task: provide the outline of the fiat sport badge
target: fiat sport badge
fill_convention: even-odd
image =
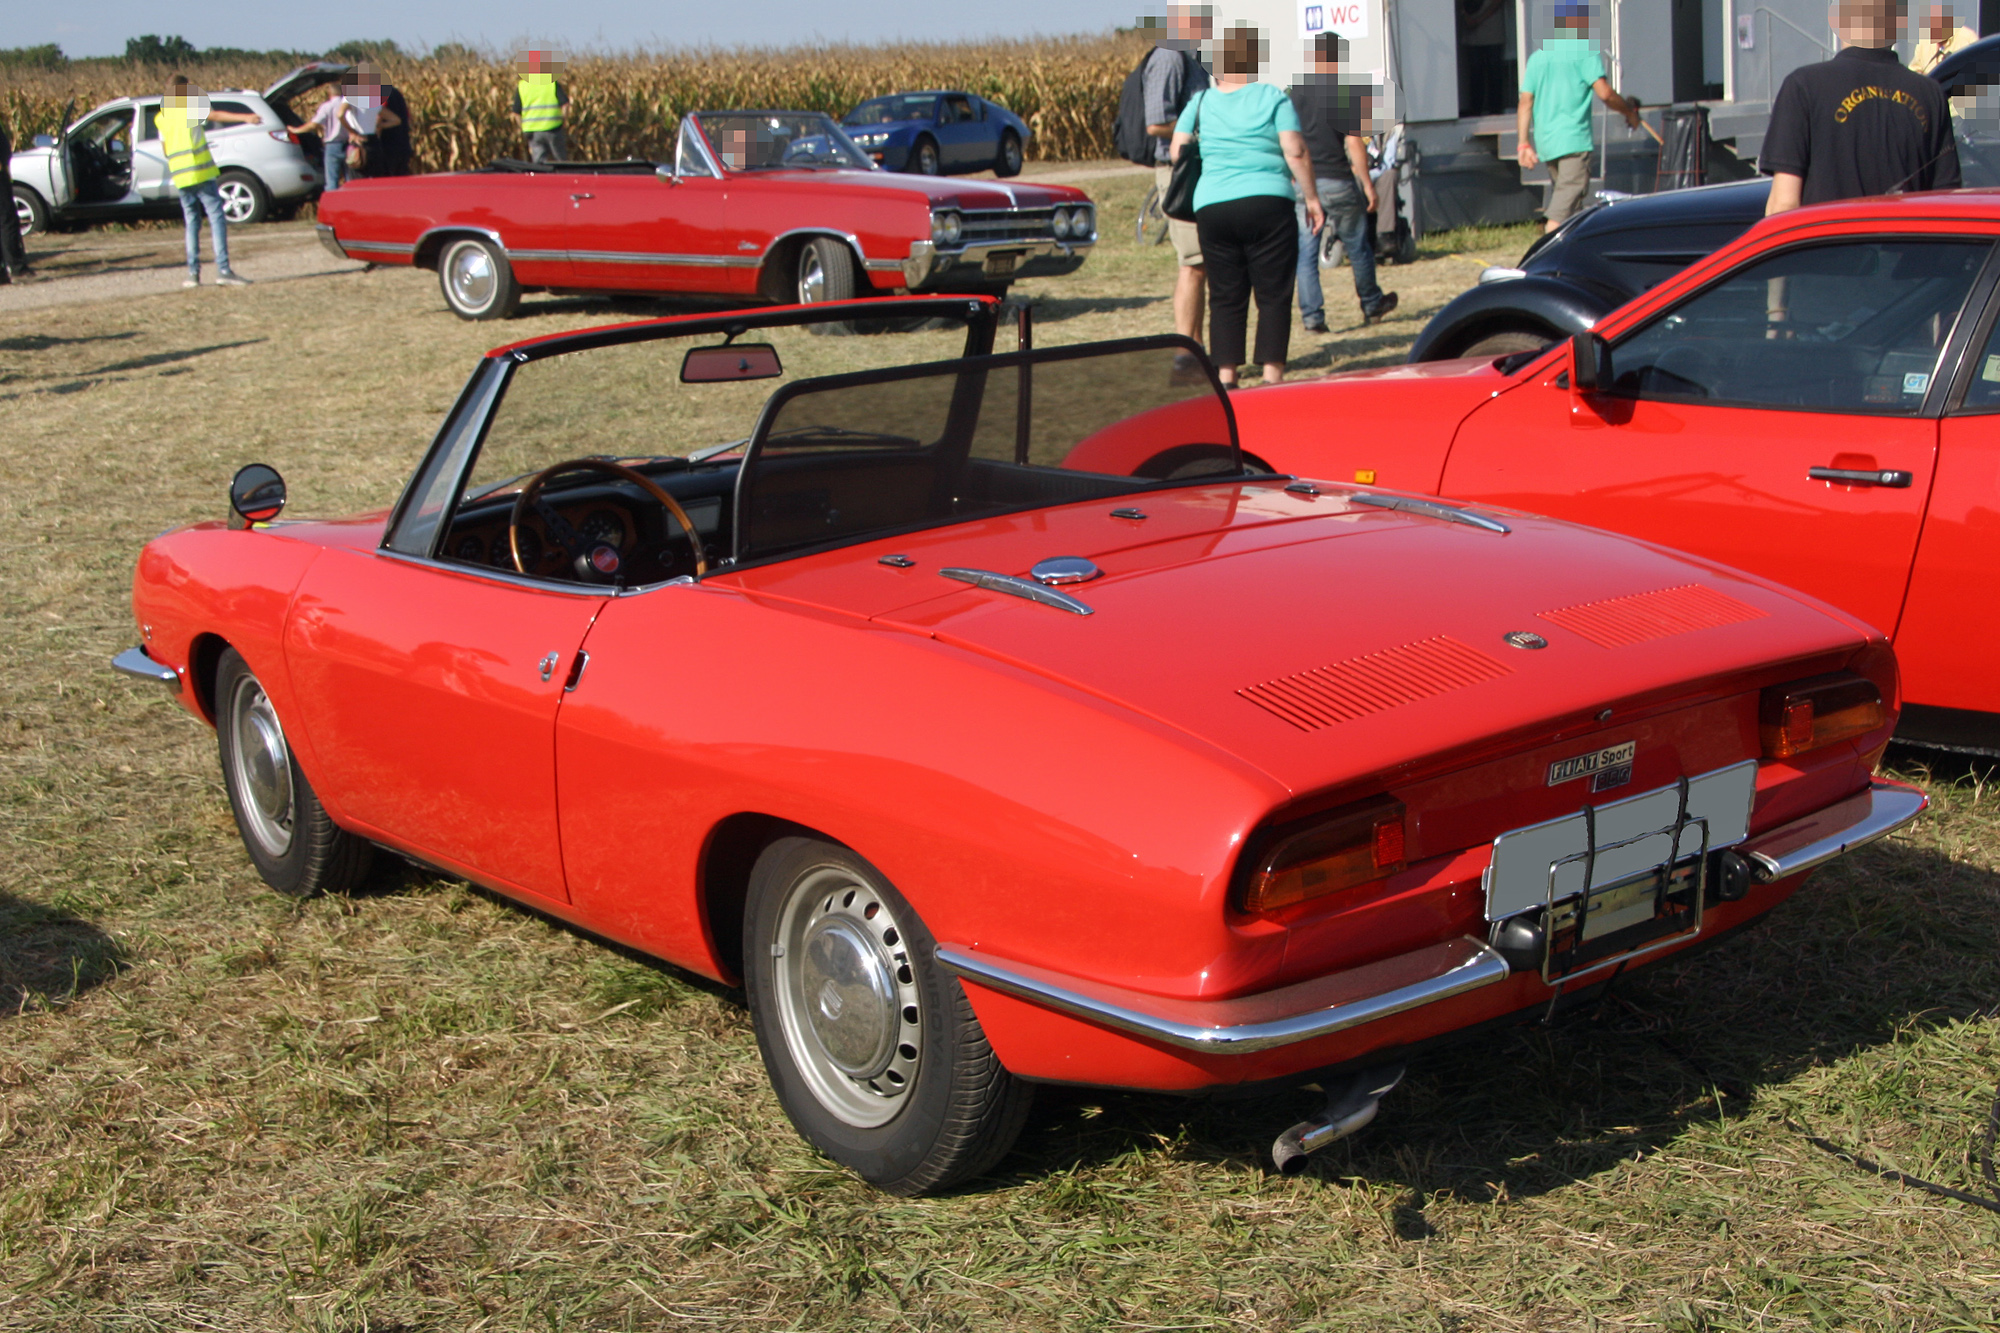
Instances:
[[[1592,777],[1591,790],[1597,792],[1623,785],[1631,780],[1636,745],[1634,741],[1551,763],[1546,784],[1551,787],[1587,776]]]

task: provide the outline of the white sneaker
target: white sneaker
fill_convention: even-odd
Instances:
[[[198,288],[201,285],[198,276],[192,275],[183,280],[182,287],[186,289]]]
[[[240,276],[233,272],[226,271],[219,274],[218,285],[229,287],[238,287],[251,285],[251,280]]]

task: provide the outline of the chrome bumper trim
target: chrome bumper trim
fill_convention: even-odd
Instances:
[[[1095,236],[1083,241],[1058,241],[1046,238],[966,242],[958,249],[941,251],[930,241],[912,241],[909,258],[895,265],[903,270],[906,286],[914,290],[954,270],[983,270],[988,252],[1017,252],[1020,256],[1012,276],[1052,276],[1070,272],[1081,265],[1095,243]]]
[[[1928,798],[1922,792],[1902,784],[1876,779],[1869,790],[1750,840],[1738,849],[1750,862],[1759,881],[1765,883],[1809,871],[1856,848],[1878,840],[1910,823],[1928,806]]]
[[[177,694],[181,688],[180,676],[174,669],[154,661],[147,654],[143,646],[134,646],[115,655],[111,661],[112,668],[125,675],[163,685]]]
[[[364,241],[350,241],[340,243],[345,258],[355,258],[357,251],[361,254],[377,254],[399,256],[412,256],[418,247],[413,243],[399,243]]]
[[[341,245],[331,225],[315,223],[315,229],[322,246],[339,259],[346,260],[352,258]]]
[[[1486,943],[1467,936],[1342,972],[1235,999],[1204,1001],[1163,998],[1004,960],[954,945],[938,944],[935,957],[944,968],[962,978],[1055,1010],[1176,1047],[1228,1055],[1253,1053],[1323,1037],[1500,982],[1510,974],[1507,961]]]

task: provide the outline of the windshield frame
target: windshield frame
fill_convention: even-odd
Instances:
[[[879,166],[850,136],[838,120],[824,112],[777,109],[710,109],[688,113],[686,119],[692,120],[711,160],[724,176],[749,175],[785,170],[814,171],[841,170],[880,170]],[[829,137],[835,139],[854,160],[854,165],[834,166],[783,163],[759,167],[731,167],[710,132],[706,117],[781,117],[817,118],[825,124]]]
[[[1253,478],[1270,481],[1270,474],[1245,471],[1239,426],[1227,390],[1199,343],[1176,334],[1060,345],[1029,350],[794,380],[777,388],[767,400],[745,449],[734,488],[732,527],[734,546],[728,558],[708,571],[709,578],[895,537],[1073,504],[1101,503],[1101,499],[1069,500],[1060,504],[1030,503],[984,511],[976,516],[944,518],[883,528],[749,559],[742,556],[749,530],[744,508],[750,488],[745,484],[786,405],[803,394],[930,377],[942,374],[988,373],[1022,367],[1165,349],[1191,353],[1203,371],[1227,423],[1229,443],[1235,455],[1236,470],[1179,479],[1129,478],[1136,483],[1127,494],[1139,494]]]

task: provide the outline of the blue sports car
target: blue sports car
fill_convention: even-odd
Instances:
[[[961,173],[991,169],[999,176],[1012,177],[1021,171],[1025,145],[1032,134],[1025,122],[1002,106],[976,95],[959,91],[931,91],[895,94],[863,101],[843,118],[842,124],[852,139],[885,169],[933,175]]]

